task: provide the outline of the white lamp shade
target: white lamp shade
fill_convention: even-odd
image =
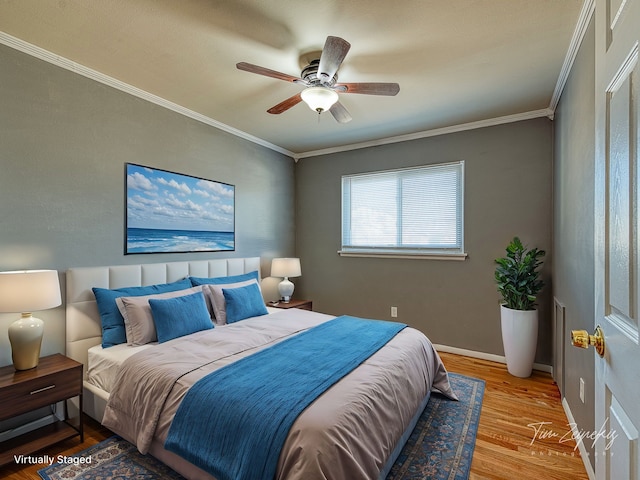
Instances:
[[[58,276],[58,272],[54,270],[32,270],[28,271],[14,271],[0,272],[0,313],[17,313],[38,311],[56,307],[62,303]]]
[[[338,93],[328,88],[319,86],[317,87],[311,87],[307,88],[301,92],[302,100],[308,105],[310,109],[319,113],[329,110],[338,100]]]
[[[301,266],[299,258],[276,258],[272,260],[271,271],[271,276],[276,277],[288,278],[289,277],[297,277],[301,276]]]
[[[301,276],[301,267],[299,258],[276,258],[272,260],[271,273],[271,277],[283,277],[284,279],[278,286],[279,293],[282,300],[289,302],[294,290],[294,284],[287,279],[290,277],[297,277]]]

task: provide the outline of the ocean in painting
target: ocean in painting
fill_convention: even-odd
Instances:
[[[169,253],[176,252],[217,251],[229,251],[235,249],[234,232],[200,231],[133,228],[127,228],[127,242],[126,253],[154,253],[165,252]]]

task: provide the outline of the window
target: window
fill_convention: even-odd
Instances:
[[[457,257],[464,259],[463,242],[463,184],[464,162],[451,163],[354,175],[342,176],[342,244],[341,255],[359,255],[370,256],[387,255]]]

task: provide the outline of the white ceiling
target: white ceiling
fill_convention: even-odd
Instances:
[[[350,145],[508,116],[533,117],[552,113],[556,88],[579,19],[583,0],[249,0],[0,0],[0,40],[9,45],[34,46],[47,52],[44,57],[59,64],[69,59],[108,83],[114,79],[136,88],[167,101],[171,107],[297,157]],[[350,41],[351,48],[338,74],[340,82],[398,82],[401,91],[394,97],[341,94],[340,99],[354,119],[348,124],[338,124],[328,112],[319,116],[302,103],[279,115],[268,114],[265,110],[302,90],[298,85],[237,70],[234,64],[244,61],[299,77],[301,53],[321,49],[328,34]]]

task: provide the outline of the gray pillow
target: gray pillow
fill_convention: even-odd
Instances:
[[[130,297],[120,297],[116,299],[117,306],[124,319],[125,328],[127,343],[131,345],[143,345],[152,342],[158,341],[155,325],[153,320],[152,311],[149,303],[149,299],[163,299],[174,298],[192,294],[203,291],[202,286],[196,286],[188,289],[151,295]]]
[[[209,300],[211,304],[213,312],[215,325],[224,325],[227,323],[226,316],[226,301],[223,293],[223,289],[233,289],[247,286],[251,284],[256,284],[260,290],[260,284],[254,279],[244,281],[226,284],[211,284],[203,285],[205,295]]]

